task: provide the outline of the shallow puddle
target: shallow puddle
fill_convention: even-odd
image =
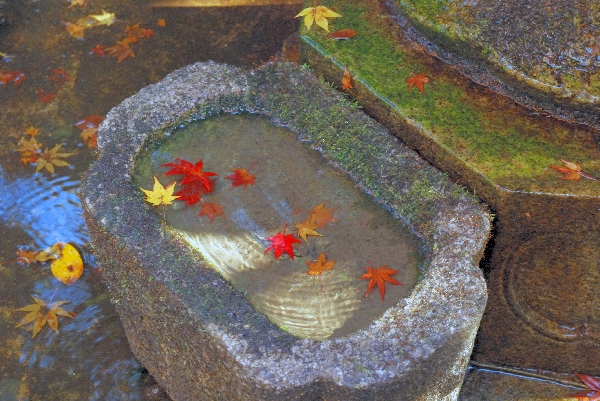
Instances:
[[[420,243],[403,223],[357,187],[348,176],[327,164],[320,154],[301,142],[289,130],[273,125],[266,118],[252,115],[228,115],[190,124],[138,162],[138,182],[141,187],[152,188],[154,174],[163,185],[182,179],[182,175],[164,176],[170,167],[160,167],[166,163],[174,163],[177,157],[191,162],[204,161],[204,170],[219,174],[215,181],[214,192],[202,196],[201,203],[218,203],[222,208],[224,216],[216,215],[211,223],[207,215],[199,216],[201,204],[186,206],[178,201],[166,207],[166,220],[189,244],[200,252],[205,260],[249,299],[255,307],[281,328],[297,336],[321,339],[344,336],[368,325],[401,299],[409,296],[420,274]],[[279,234],[299,236],[297,225],[310,219],[314,208],[332,209],[334,220],[314,228],[316,235],[309,235],[293,248],[293,259],[285,251],[278,259],[274,255],[269,238]],[[360,279],[368,266],[377,268],[384,265],[399,272],[391,276],[403,285],[386,284],[385,301],[376,286],[365,299],[369,279]],[[225,178],[242,167],[255,177],[255,184],[232,187],[233,180]],[[318,275],[310,275],[307,262],[315,263],[323,253],[327,261],[335,261],[334,267]],[[177,183],[175,192],[183,188]]]

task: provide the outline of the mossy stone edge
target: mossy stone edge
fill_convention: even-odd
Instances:
[[[272,62],[252,71],[210,62],[197,63],[175,71],[157,84],[148,86],[111,111],[99,130],[100,159],[87,172],[80,194],[95,253],[103,267],[111,295],[124,324],[133,351],[173,399],[287,400],[325,398],[329,400],[453,399],[457,397],[487,298],[484,279],[477,266],[490,231],[490,218],[486,208],[419,157],[332,88],[294,64]],[[274,326],[225,280],[204,264],[201,258],[163,223],[162,218],[143,198],[143,194],[133,183],[134,164],[139,154],[190,121],[226,113],[255,112],[270,117],[273,122],[287,127],[318,149],[335,166],[346,171],[363,188],[404,219],[423,240],[430,261],[427,272],[411,295],[363,330],[343,338],[322,341],[295,338]]]

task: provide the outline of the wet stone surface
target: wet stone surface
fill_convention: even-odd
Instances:
[[[481,205],[365,115],[340,94],[294,64],[271,63],[249,73],[233,67],[211,63],[198,63],[174,72],[159,83],[146,88],[111,111],[98,132],[102,155],[87,174],[80,195],[97,257],[106,268],[107,280],[134,352],[173,399],[291,400],[320,399],[334,400],[457,399],[486,298],[485,284],[477,265],[489,234],[489,215]],[[422,243],[425,273],[408,297],[387,308],[380,317],[360,329],[333,339],[320,340],[296,337],[276,326],[227,280],[178,234],[174,224],[170,228],[156,209],[147,204],[133,177],[138,157],[155,151],[156,145],[184,132],[184,127],[193,120],[215,118],[222,114],[249,113],[262,115],[292,131],[341,172],[391,214],[404,220]],[[281,231],[282,219],[272,229]],[[372,301],[380,301],[371,293]]]

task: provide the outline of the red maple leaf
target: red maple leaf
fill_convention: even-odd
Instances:
[[[365,296],[367,297],[376,284],[381,294],[382,301],[384,300],[385,292],[385,282],[396,285],[403,285],[390,276],[398,273],[397,270],[387,268],[386,265],[376,268],[369,266],[366,267],[367,273],[366,273],[358,279],[363,279],[370,278]]]
[[[26,76],[22,71],[18,70],[11,70],[13,71],[1,72],[0,70],[0,84],[4,86],[7,86],[7,84],[12,82],[14,86],[18,86],[25,78]]]
[[[97,128],[104,119],[104,116],[98,115],[88,115],[74,124],[78,129],[83,130],[87,129],[88,128]]]
[[[575,373],[580,379],[589,389],[581,391],[569,397],[575,398],[581,401],[600,401],[600,381],[594,377],[581,374]]]
[[[201,209],[199,213],[199,216],[207,215],[211,224],[215,216],[220,216],[224,217],[224,214],[221,205],[214,203],[205,202],[201,204]]]
[[[234,173],[225,177],[227,179],[232,180],[232,184],[231,188],[243,185],[245,189],[249,184],[255,185],[255,176],[247,172],[245,168],[240,169],[238,168],[231,169]]]
[[[266,239],[271,242],[271,245],[266,249],[265,254],[272,250],[274,251],[274,255],[276,259],[280,257],[284,252],[288,254],[293,261],[294,259],[293,244],[301,242],[301,241],[293,236],[293,234],[285,234],[285,230],[287,225],[287,222],[284,226],[283,232],[278,232],[276,236],[271,236]]]
[[[408,83],[408,87],[407,91],[410,91],[413,86],[417,87],[422,94],[424,95],[424,85],[425,83],[429,83],[429,78],[424,74],[417,74],[415,75],[410,77],[405,80],[406,83]]]
[[[36,92],[42,102],[48,103],[52,101],[56,96],[56,94],[52,93],[45,93],[44,89],[41,89]]]
[[[65,82],[70,80],[68,75],[65,71],[64,69],[60,68],[61,69],[50,68],[52,75],[46,79],[49,81],[56,81],[58,86],[62,86]]]
[[[199,182],[204,185],[208,193],[213,191],[213,181],[209,178],[213,176],[218,176],[218,174],[211,172],[203,172],[203,161],[199,160],[195,165],[190,162],[182,159],[176,159],[180,163],[171,163],[163,164],[162,166],[171,168],[168,172],[164,174],[165,176],[174,175],[184,175],[183,179],[179,183],[183,185],[194,182]]]
[[[208,190],[204,184],[198,181],[194,181],[183,185],[183,188],[175,193],[176,196],[179,196],[178,200],[184,201],[186,206],[192,205],[198,203],[203,195],[207,194],[211,192],[214,186],[214,182],[210,179],[210,185],[211,190]]]
[[[103,44],[99,44],[95,46],[94,46],[90,51],[91,54],[95,54],[101,56],[105,56],[106,51],[105,53],[106,46],[102,45]]]

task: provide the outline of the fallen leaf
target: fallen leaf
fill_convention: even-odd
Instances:
[[[600,380],[596,379],[595,377],[577,373],[575,373],[579,378],[590,390],[584,390],[570,396],[571,398],[575,398],[581,401],[600,401]]]
[[[36,261],[43,262],[50,260],[54,260],[58,258],[60,255],[63,244],[61,243],[57,243],[52,246],[51,247],[44,250],[38,252],[34,258]]]
[[[92,54],[95,54],[101,56],[105,56],[105,52],[106,46],[102,45],[103,44],[99,44],[95,46],[90,50],[91,55]]]
[[[564,175],[559,179],[564,180],[569,180],[578,181],[582,177],[596,181],[598,181],[598,179],[591,176],[581,171],[581,167],[577,164],[561,159],[565,166],[556,166],[554,165],[548,166],[562,173]]]
[[[227,179],[232,180],[232,184],[231,188],[243,185],[245,190],[248,185],[255,185],[255,176],[247,172],[245,168],[240,169],[238,168],[231,169],[234,173],[225,177]]]
[[[409,84],[408,85],[407,91],[410,91],[413,86],[415,86],[423,95],[425,94],[424,89],[424,84],[429,83],[429,79],[426,75],[422,74],[417,74],[415,75],[410,77],[405,80],[405,82]]]
[[[9,83],[13,83],[14,86],[18,86],[26,77],[26,76],[22,71],[18,70],[11,70],[13,71],[0,72],[0,82],[3,86],[7,86]]]
[[[334,260],[326,261],[325,253],[321,253],[317,261],[313,262],[305,262],[310,269],[306,273],[313,276],[320,275],[325,271],[332,269],[334,266],[335,262]]]
[[[301,242],[301,241],[293,236],[293,234],[285,234],[286,227],[287,223],[284,226],[283,232],[278,232],[277,235],[266,238],[272,244],[266,249],[265,254],[267,254],[270,250],[274,250],[274,255],[276,259],[280,257],[284,252],[288,254],[293,261],[294,259],[293,244]]]
[[[17,255],[17,261],[20,263],[25,264],[29,264],[33,262],[38,252],[34,251],[31,251],[23,249],[19,249],[16,251]]]
[[[80,136],[85,144],[87,145],[89,149],[92,149],[97,148],[97,128],[87,128],[81,132]]]
[[[310,217],[310,221],[314,223],[319,227],[322,227],[329,223],[333,223],[338,220],[333,217],[334,208],[324,208],[324,201],[322,203],[314,207],[311,211]]]
[[[148,190],[141,188],[141,190],[145,193],[147,197],[145,200],[155,206],[172,204],[172,201],[180,197],[173,194],[175,182],[171,183],[165,188],[158,180],[156,176],[154,176],[154,185],[152,190]]]
[[[52,275],[65,284],[70,285],[74,283],[79,279],[83,272],[83,261],[80,254],[76,248],[69,244],[65,244],[61,249],[59,257],[52,262],[51,269]]]
[[[207,215],[211,224],[215,216],[220,216],[224,217],[224,214],[221,205],[214,203],[205,202],[201,204],[201,209],[199,213],[199,216]]]
[[[397,270],[386,268],[388,267],[384,265],[376,269],[370,266],[366,266],[367,273],[366,273],[358,279],[370,279],[365,296],[367,297],[376,284],[381,294],[382,301],[384,300],[385,292],[385,283],[387,282],[391,284],[398,285],[403,285],[390,276],[398,273]]]
[[[51,102],[56,96],[56,94],[52,93],[45,93],[44,89],[41,89],[36,92],[39,98],[42,102],[47,103]]]
[[[347,29],[342,29],[327,35],[327,39],[328,38],[336,40],[346,40],[352,38],[357,35],[356,31],[352,29],[346,28]]]
[[[323,235],[314,230],[320,226],[317,223],[311,220],[310,215],[304,222],[294,225],[298,230],[298,237],[299,237],[306,241],[306,236],[310,235],[311,236],[321,236]]]
[[[17,309],[17,311],[22,311],[29,312],[15,328],[34,321],[32,338],[34,338],[45,325],[46,323],[58,333],[58,316],[72,317],[74,316],[59,306],[69,302],[70,301],[57,301],[48,305],[41,299],[34,296],[33,297],[36,303]]]
[[[182,189],[175,193],[175,195],[179,196],[179,200],[185,202],[185,206],[193,205],[199,202],[202,196],[213,191],[211,190],[207,190],[203,183],[196,181],[184,184]],[[214,182],[211,180],[210,188],[214,188]]]
[[[85,5],[85,0],[70,0],[70,4],[71,3],[67,8],[70,8],[76,5],[83,6]]]
[[[50,68],[51,73],[50,77],[46,78],[47,81],[54,81],[56,82],[58,86],[60,86],[64,84],[64,82],[69,81],[69,77],[65,70],[61,68],[58,69],[54,68]]]
[[[327,18],[337,18],[342,17],[341,15],[324,6],[317,6],[315,7],[305,8],[298,14],[294,17],[296,18],[304,16],[304,23],[308,30],[310,29],[314,21],[319,26],[325,30],[329,32]]]
[[[77,39],[80,39],[84,37],[84,32],[85,28],[77,24],[76,24],[69,22],[63,22],[63,24],[68,32],[71,36]]]
[[[24,133],[31,136],[32,137],[34,137],[38,135],[40,130],[39,128],[35,128],[34,126],[30,125],[29,127],[24,130]]]
[[[60,158],[65,158],[73,155],[76,153],[66,153],[58,152],[62,145],[63,144],[59,144],[50,149],[46,149],[36,160],[37,165],[36,172],[38,172],[45,168],[53,175],[55,171],[55,166],[70,166],[70,164]]]
[[[116,18],[115,13],[108,13],[107,11],[103,10],[101,15],[89,15],[89,16],[97,21],[96,25],[104,25],[109,26],[113,24],[116,20]]]
[[[105,117],[101,115],[89,115],[78,121],[74,124],[78,129],[83,130],[87,128],[96,128],[101,124]]]
[[[212,192],[214,184],[210,177],[215,177],[219,175],[209,171],[203,171],[203,163],[202,158],[194,164],[184,159],[175,159],[180,163],[169,163],[161,165],[163,167],[172,167],[169,171],[164,174],[165,176],[176,175],[183,175],[183,179],[179,182],[182,186],[194,182],[198,182],[202,184],[208,192]]]
[[[158,18],[160,19],[157,19],[157,26],[160,27],[165,27],[166,25],[166,20],[162,18]]]
[[[41,151],[42,143],[38,143],[34,136],[29,139],[21,138],[17,145],[17,151],[21,152],[21,160],[25,165],[36,162],[41,155]]]
[[[116,45],[111,47],[107,47],[105,50],[110,56],[114,57],[118,57],[117,63],[121,62],[128,57],[135,57],[135,53],[133,51],[130,47],[128,42],[122,40],[118,41]]]
[[[353,88],[351,81],[351,77],[350,73],[346,67],[344,67],[342,81],[341,79],[342,87],[341,85],[342,90],[349,90]]]

